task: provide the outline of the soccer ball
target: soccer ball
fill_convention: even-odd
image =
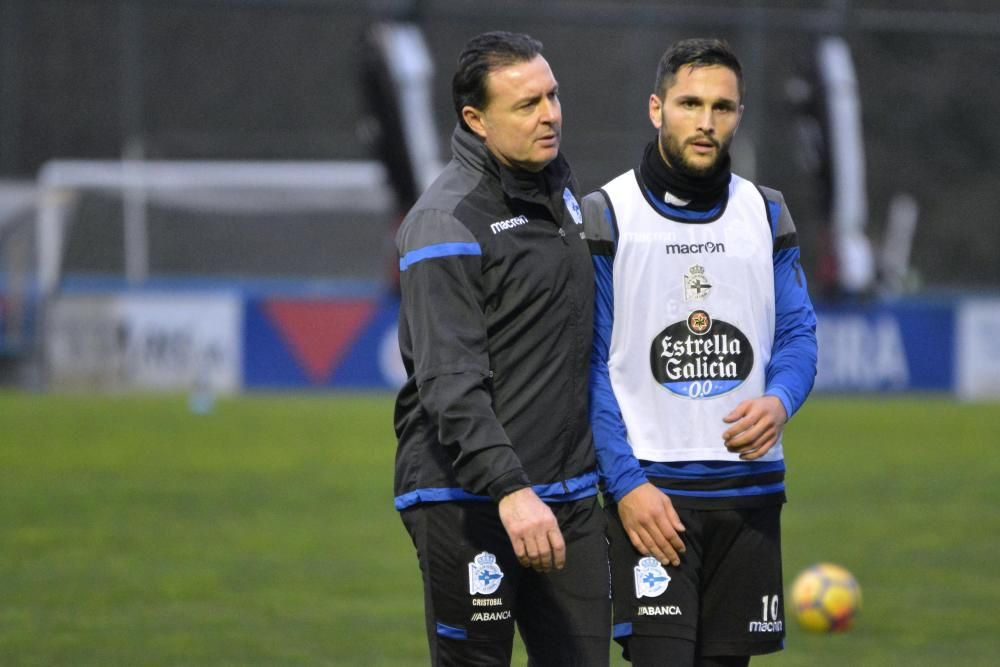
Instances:
[[[791,597],[799,625],[807,631],[823,633],[844,631],[850,628],[861,609],[861,590],[856,580],[850,572],[841,566],[829,563],[818,563],[807,568],[798,575],[792,585]]]

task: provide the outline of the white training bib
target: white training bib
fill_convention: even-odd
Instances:
[[[775,309],[772,236],[763,195],[749,182],[733,174],[725,210],[713,222],[681,221],[661,215],[646,199],[633,172],[627,172],[603,187],[611,203],[619,230],[613,267],[614,314],[608,364],[612,384],[636,458],[655,461],[736,460],[739,456],[726,451],[721,435],[729,427],[721,420],[743,400],[762,396],[774,333]],[[762,460],[782,459],[780,442]]]

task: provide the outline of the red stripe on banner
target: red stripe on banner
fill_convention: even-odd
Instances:
[[[322,384],[328,381],[339,361],[373,314],[377,305],[372,301],[334,301],[302,300],[286,301],[272,300],[264,304],[264,310],[290,348],[291,352],[314,384]]]

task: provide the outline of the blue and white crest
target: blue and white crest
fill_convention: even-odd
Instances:
[[[639,560],[638,565],[634,567],[634,576],[636,597],[656,597],[666,591],[671,579],[661,564],[654,557],[646,556]]]
[[[496,556],[487,552],[482,552],[475,557],[473,562],[469,563],[469,589],[471,595],[479,594],[488,595],[494,593],[499,587],[504,574],[496,563]]]
[[[564,188],[563,197],[567,207],[575,223],[579,225],[583,224],[581,209],[579,204],[569,188]]]

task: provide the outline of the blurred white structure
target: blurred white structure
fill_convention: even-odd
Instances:
[[[345,209],[388,215],[393,205],[383,166],[374,161],[318,162],[136,161],[57,160],[47,163],[39,173],[37,187],[37,247],[38,285],[43,297],[56,293],[61,276],[68,222],[82,193],[96,191],[120,195],[124,203],[125,255],[126,278],[130,284],[141,284],[149,274],[146,207],[153,204],[180,211],[257,214],[267,212],[291,216],[300,213],[329,212],[332,220],[336,211]]]
[[[875,263],[870,242],[865,229],[868,219],[865,161],[858,85],[849,47],[843,37],[831,36],[822,39],[818,48],[817,61],[827,109],[831,181],[831,236],[837,261],[839,282],[842,289],[849,293],[862,293],[872,288],[876,276]]]

